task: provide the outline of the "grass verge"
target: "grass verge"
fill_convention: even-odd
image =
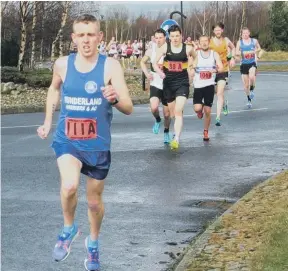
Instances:
[[[286,61],[284,60],[288,61],[288,52],[284,51],[280,51],[270,52],[265,51],[261,59],[261,61]]]
[[[195,255],[192,259],[188,259],[189,262],[186,271],[203,271],[214,270],[220,271],[225,270],[266,271],[281,271],[288,270],[288,257],[287,259],[288,235],[288,171],[285,171],[266,182],[253,189],[246,195],[225,214],[214,225],[209,236],[207,243],[204,248]]]

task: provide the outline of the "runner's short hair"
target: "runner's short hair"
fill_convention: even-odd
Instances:
[[[161,28],[157,29],[154,33],[155,36],[156,33],[160,33],[161,35],[161,32],[164,36],[165,37],[166,37],[166,33],[165,30],[164,30]]]
[[[82,23],[88,24],[89,23],[97,23],[99,29],[100,29],[100,25],[98,20],[97,20],[95,16],[88,14],[84,14],[79,16],[74,20],[73,25],[74,26],[76,24],[81,22]]]
[[[171,32],[175,32],[179,31],[181,35],[182,33],[182,32],[181,28],[177,25],[172,25],[168,30],[169,35]]]
[[[249,28],[247,27],[243,27],[241,30],[241,34],[244,30],[248,30],[250,32]]]
[[[207,37],[209,41],[210,39],[210,37],[208,35],[204,34],[199,37],[199,42],[200,40],[200,39],[205,37],[206,39]]]
[[[216,27],[220,27],[223,31],[224,29],[224,24],[222,22],[218,22],[218,23],[212,26],[212,32]]]

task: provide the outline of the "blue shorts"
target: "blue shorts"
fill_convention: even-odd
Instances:
[[[72,144],[66,143],[53,142],[51,146],[52,146],[56,155],[57,159],[61,156],[65,154],[69,154],[73,156],[82,162],[81,173],[89,177],[99,180],[103,180],[107,177],[111,163],[111,155],[110,151],[81,151],[76,149]]]

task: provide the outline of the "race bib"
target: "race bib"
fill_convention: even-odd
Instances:
[[[211,79],[212,75],[212,73],[208,71],[201,71],[200,74],[200,79],[202,80],[206,80]]]
[[[182,62],[178,62],[170,61],[168,63],[168,70],[171,72],[181,72],[183,71]]]
[[[245,52],[244,54],[244,58],[247,60],[249,60],[255,58],[255,53],[253,52]]]
[[[95,139],[97,136],[97,123],[95,119],[91,119],[71,118],[66,118],[65,123],[65,132],[66,136],[70,139],[77,140],[91,139]]]

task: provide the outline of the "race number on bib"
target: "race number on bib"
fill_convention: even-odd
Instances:
[[[168,63],[168,70],[172,72],[181,72],[183,71],[182,62],[178,62],[170,61]]]
[[[66,136],[70,139],[77,140],[91,139],[95,139],[97,136],[97,123],[95,119],[90,119],[70,118],[66,118],[65,128],[65,132]]]
[[[248,53],[244,53],[244,58],[248,60],[251,59],[255,58],[255,53],[251,52],[246,52]]]
[[[200,79],[202,80],[206,80],[211,79],[212,75],[212,73],[208,71],[201,71],[200,74]]]

